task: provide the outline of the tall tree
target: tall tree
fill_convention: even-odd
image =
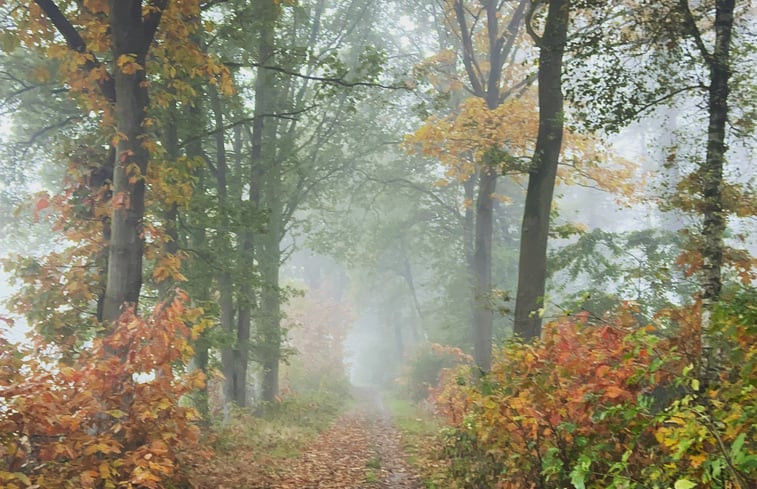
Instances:
[[[507,22],[501,25],[504,11],[504,3],[493,0],[481,2],[480,6],[472,6],[461,0],[453,0],[450,4],[454,21],[453,27],[459,36],[462,61],[471,93],[484,101],[488,110],[495,110],[513,93],[503,79],[503,70],[512,56],[523,21],[528,1],[524,0],[508,6],[510,10]],[[493,211],[497,179],[502,170],[500,160],[488,163],[481,161],[476,171],[477,189],[474,208],[473,254],[471,264],[473,287],[473,329],[474,359],[481,372],[488,372],[491,365],[493,313],[490,303],[492,284],[492,265]],[[486,48],[482,52],[475,46],[480,42],[479,35],[485,39]],[[484,32],[477,32],[476,25],[483,16]]]
[[[276,66],[275,51],[276,22],[279,16],[279,7],[274,0],[265,0],[256,4],[256,17],[262,22],[256,49],[258,67],[255,84],[255,108],[251,136],[251,150],[252,168],[250,186],[250,199],[253,206],[266,214],[267,225],[255,251],[260,264],[262,287],[260,298],[260,358],[263,370],[262,398],[267,401],[274,401],[279,392],[279,368],[281,353],[281,295],[279,274],[281,262],[282,208],[281,166],[276,152],[277,144],[277,119],[273,116],[277,103],[281,104],[280,95],[283,90],[274,70],[263,68]]]
[[[114,122],[114,147],[112,169],[112,195],[107,240],[108,250],[107,269],[101,319],[112,322],[119,317],[125,304],[137,306],[143,281],[145,182],[150,158],[147,110],[149,102],[147,77],[148,55],[169,5],[168,0],[143,1],[139,0],[114,1],[89,5],[63,3],[63,8],[51,0],[34,0],[44,17],[51,23],[66,43],[73,60],[70,64],[85,74],[85,80],[95,80],[108,111],[112,110]],[[185,18],[197,14],[199,2],[187,2],[175,7],[163,38],[173,39],[165,44],[186,41],[187,30],[181,23]],[[109,67],[99,61],[96,50],[109,44]],[[86,32],[84,38],[79,29],[108,34],[99,36]],[[30,21],[39,22],[32,12]],[[70,16],[76,17],[73,23]]]
[[[754,63],[751,28],[754,19],[749,2],[714,0],[691,2],[683,0],[633,2],[615,13],[607,29],[598,31],[596,46],[579,47],[579,60],[588,53],[589,62],[578,62],[578,70],[588,69],[591,74],[585,81],[601,79],[604,89],[596,102],[591,102],[592,93],[585,84],[573,84],[577,77],[571,76],[571,97],[586,109],[583,118],[593,125],[612,131],[667,105],[674,106],[678,119],[689,124],[687,130],[673,135],[671,144],[666,149],[665,166],[673,168],[676,181],[672,182],[665,210],[683,211],[702,223],[697,232],[687,232],[689,243],[684,259],[698,276],[705,313],[701,340],[706,353],[714,348],[709,328],[708,312],[719,300],[725,277],[724,271],[731,265],[745,281],[752,276],[749,252],[732,248],[725,238],[729,218],[754,216],[754,206],[748,203],[752,192],[745,183],[727,179],[726,163],[730,154],[736,169],[745,164],[745,158],[739,163],[739,148],[747,147],[753,140],[754,127],[752,74],[745,67]],[[698,103],[685,102],[693,96],[702,98]],[[635,60],[631,63],[618,64],[620,58]],[[690,127],[702,127],[698,135]],[[702,367],[711,362],[705,357]]]
[[[523,218],[519,264],[518,287],[515,312],[514,333],[525,340],[540,336],[546,277],[547,246],[551,208],[563,136],[564,117],[563,112],[562,75],[563,56],[565,49],[571,4],[570,0],[549,0],[547,14],[542,34],[538,34],[533,27],[534,14],[539,6],[546,2],[537,0],[530,5],[526,27],[539,49],[538,89],[539,97],[539,130],[530,171]]]
[[[723,280],[722,275],[727,211],[724,204],[724,168],[726,160],[726,137],[728,118],[729,79],[731,75],[730,54],[734,20],[735,0],[715,0],[714,31],[715,38],[712,50],[708,50],[704,43],[702,34],[693,15],[688,0],[679,0],[686,24],[686,30],[693,37],[700,55],[709,71],[709,83],[707,99],[708,122],[705,158],[699,169],[702,188],[702,270],[701,275],[703,304],[705,311],[702,327],[701,340],[704,356],[700,370],[703,379],[708,383],[716,382],[718,375],[718,365],[721,354],[713,333],[710,314],[720,297]]]
[[[722,287],[723,243],[726,221],[723,199],[724,175],[723,171],[726,158],[726,132],[728,121],[729,80],[731,73],[730,56],[732,35],[734,20],[735,0],[715,0],[714,32],[715,36],[714,45],[710,52],[704,44],[701,32],[693,16],[688,0],[681,0],[680,4],[685,16],[687,29],[694,38],[697,47],[709,70],[709,82],[707,106],[708,112],[708,122],[705,160],[700,170],[703,186],[702,192],[703,202],[703,266],[702,277],[703,301],[708,309],[719,299]]]

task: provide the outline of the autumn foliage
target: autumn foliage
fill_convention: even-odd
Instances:
[[[91,348],[81,349],[72,359],[62,360],[54,348],[39,338],[37,346],[44,354],[22,349],[3,339],[0,351],[0,486],[7,488],[165,488],[181,482],[187,478],[186,469],[206,452],[199,445],[195,411],[183,404],[181,398],[204,383],[201,372],[181,373],[192,352],[189,342],[192,332],[186,324],[196,316],[196,311],[185,308],[186,296],[180,292],[175,300],[159,305],[150,317],[141,317],[126,311],[108,334],[93,340]]]
[[[315,388],[331,382],[333,389],[338,383],[346,384],[346,369],[344,343],[355,316],[349,304],[337,296],[328,284],[308,291],[305,296],[292,298],[287,305],[287,346],[296,352],[284,371],[286,388],[296,391]]]
[[[685,338],[697,336],[690,331],[700,319],[695,308],[676,315],[679,340],[666,340],[655,330],[637,327],[629,310],[594,324],[586,318],[566,318],[547,327],[542,340],[533,344],[513,343],[496,352],[491,374],[478,382],[471,380],[469,367],[447,372],[445,381],[432,395],[437,410],[447,420],[442,458],[447,462],[451,484],[457,487],[540,488],[674,487],[680,489],[695,487],[751,487],[757,475],[757,457],[753,456],[757,432],[747,417],[755,415],[756,348],[754,344],[755,308],[741,303],[748,313],[722,313],[718,322],[730,330],[720,384],[705,390],[693,375],[694,370],[683,347],[691,344]]]

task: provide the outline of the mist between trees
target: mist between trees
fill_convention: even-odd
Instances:
[[[0,328],[0,487],[283,487],[405,487],[538,488],[754,487],[757,470],[755,419],[755,129],[755,9],[752,1],[446,0],[0,0],[0,222],[3,263]],[[396,465],[382,471],[361,458],[358,478],[326,483],[293,460],[317,439],[393,439],[397,428],[412,453],[410,470],[394,441],[375,450]],[[371,416],[390,419],[396,424],[369,428]]]

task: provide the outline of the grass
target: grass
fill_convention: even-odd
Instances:
[[[330,426],[349,405],[345,400],[327,395],[310,395],[301,397],[287,399],[279,403],[262,406],[258,406],[254,414],[247,410],[239,410],[233,413],[230,422],[224,426],[219,426],[214,430],[216,439],[215,449],[222,452],[235,452],[241,447],[248,449],[251,453],[262,454],[272,458],[292,458],[298,456],[304,447],[322,431]]]
[[[364,478],[364,482],[370,484],[375,484],[380,482],[380,478],[378,473],[374,470],[368,470]]]
[[[381,460],[379,456],[375,456],[366,461],[366,471],[364,479],[364,482],[370,484],[375,484],[380,482],[380,478]]]
[[[439,444],[438,434],[442,424],[426,409],[405,399],[392,398],[385,401],[392,414],[395,425],[402,437],[403,449],[407,456],[408,462],[423,476],[425,487],[429,489],[438,489],[448,487],[445,476],[444,464],[440,463],[435,448]]]
[[[366,462],[366,467],[373,469],[380,469],[381,467],[381,460],[378,456],[374,456]]]

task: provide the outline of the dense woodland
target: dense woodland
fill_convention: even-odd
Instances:
[[[753,1],[725,0],[0,0],[0,238],[2,257],[0,324],[0,488],[333,488],[667,489],[757,487],[757,336],[755,151],[757,34]]]

